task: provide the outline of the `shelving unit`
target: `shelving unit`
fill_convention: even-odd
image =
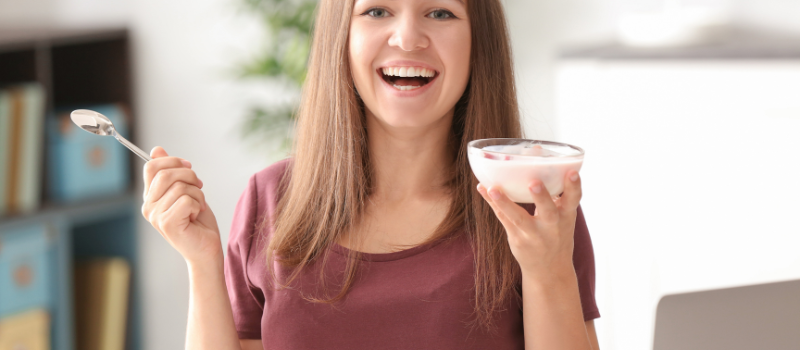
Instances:
[[[73,267],[75,261],[88,258],[116,256],[125,258],[131,266],[131,285],[125,349],[141,349],[140,282],[137,266],[138,257],[135,219],[140,216],[138,208],[140,200],[133,192],[135,179],[139,176],[133,157],[129,157],[130,180],[124,193],[108,197],[61,204],[47,197],[45,175],[38,179],[42,189],[41,207],[36,212],[22,215],[0,216],[0,234],[28,225],[41,224],[47,227],[49,263],[50,267],[49,286],[51,293],[51,343],[53,349],[70,350],[76,349],[73,298]],[[40,82],[46,92],[48,117],[58,108],[120,103],[129,108],[128,133],[125,137],[136,143],[134,107],[128,32],[123,28],[83,29],[43,28],[0,28],[0,87],[32,81]],[[47,148],[43,146],[42,174],[47,174]],[[40,132],[46,133],[43,125]]]

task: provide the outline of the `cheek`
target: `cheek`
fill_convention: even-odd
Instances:
[[[369,51],[371,46],[365,36],[361,35],[363,31],[356,27],[352,27],[351,29],[348,47],[349,53],[349,61],[351,70],[354,80],[354,82],[359,91],[363,91],[367,86],[371,77],[371,59],[372,55]]]
[[[449,67],[449,87],[450,93],[460,97],[466,87],[469,78],[470,70],[471,42],[470,29],[467,27],[452,32],[448,34],[447,39],[442,41],[441,52],[445,65]]]
[[[468,29],[466,33],[458,43],[459,51],[460,51],[458,56],[462,67],[467,74],[468,75],[470,63],[471,51],[471,37],[470,32]]]

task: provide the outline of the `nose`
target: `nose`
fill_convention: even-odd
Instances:
[[[427,48],[429,44],[429,39],[423,30],[422,23],[419,23],[412,15],[408,15],[396,22],[397,24],[388,42],[391,47],[396,47],[404,51],[412,51]]]

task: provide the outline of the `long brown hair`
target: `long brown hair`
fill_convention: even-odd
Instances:
[[[284,288],[312,263],[326,264],[324,251],[359,220],[372,189],[373,175],[368,147],[364,107],[355,91],[348,61],[348,42],[350,22],[354,0],[321,0],[318,6],[307,76],[297,117],[294,156],[281,185],[282,196],[277,205],[274,217],[265,219],[260,228],[272,225],[272,236],[266,249],[269,272],[276,278],[271,262],[274,257],[284,266],[294,268],[284,281],[276,281]],[[475,0],[468,3],[472,40],[470,62],[470,78],[463,97],[456,103],[450,137],[455,160],[448,185],[452,199],[448,214],[429,241],[444,239],[458,231],[467,235],[474,253],[475,280],[473,325],[481,325],[491,330],[495,313],[506,309],[512,299],[519,297],[520,270],[509,247],[504,228],[488,205],[475,190],[477,182],[468,165],[466,146],[470,140],[501,137],[513,138],[522,137],[505,16],[499,0]],[[352,250],[338,292],[333,295],[304,296],[308,301],[333,303],[342,299],[355,281],[359,252]],[[324,268],[319,268],[321,290],[325,290]]]

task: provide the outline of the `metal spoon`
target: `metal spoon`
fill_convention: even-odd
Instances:
[[[107,117],[100,113],[91,110],[81,109],[72,111],[70,116],[72,121],[81,128],[86,131],[97,135],[106,136],[113,136],[123,145],[147,162],[153,159],[145,152],[117,133],[112,123]]]

